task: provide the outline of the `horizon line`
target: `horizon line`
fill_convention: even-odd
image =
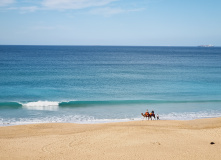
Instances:
[[[201,45],[182,45],[184,46],[180,45],[63,45],[49,44],[51,45],[47,44],[43,45],[45,44],[0,44],[0,46],[90,46],[105,47],[195,47],[208,48],[221,47],[221,44],[220,46],[216,46],[212,45],[213,46]]]

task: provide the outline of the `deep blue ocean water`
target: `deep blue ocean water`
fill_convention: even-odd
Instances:
[[[143,47],[99,46],[2,46],[0,48],[0,125],[11,125],[31,123],[58,122],[89,123],[122,121],[137,120],[141,119],[140,113],[146,111],[146,109],[153,110],[160,115],[160,119],[192,119],[212,117],[217,117],[221,116],[221,47]]]

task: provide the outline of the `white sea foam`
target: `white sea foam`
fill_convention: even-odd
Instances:
[[[36,101],[38,102],[34,102],[22,103],[23,108],[29,109],[32,110],[58,110],[59,104],[59,102],[51,101]]]
[[[62,115],[64,116],[58,116],[33,118],[23,118],[15,119],[17,118],[5,119],[0,119],[0,126],[20,125],[27,124],[45,123],[71,123],[86,124],[103,123],[120,122],[124,122],[134,120],[141,120],[139,119],[132,119],[128,118],[122,119],[97,119],[91,116],[81,115],[76,115],[68,116]]]
[[[179,113],[173,112],[168,114],[164,114],[160,115],[161,119],[168,120],[188,120],[199,119],[206,118],[221,117],[221,112],[219,111],[202,111],[200,112],[187,112]]]
[[[0,126],[17,125],[25,124],[44,123],[77,123],[84,124],[103,123],[120,122],[133,121],[142,120],[144,119],[140,116],[134,117],[127,117],[123,118],[119,116],[119,117],[107,119],[108,118],[100,118],[92,116],[79,114],[74,114],[76,115],[64,115],[50,116],[46,116],[27,118],[0,118]],[[184,112],[182,113],[174,112],[167,114],[160,114],[160,120],[188,120],[205,118],[220,117],[221,117],[221,112],[219,111],[214,111],[216,110],[212,111],[194,112]]]

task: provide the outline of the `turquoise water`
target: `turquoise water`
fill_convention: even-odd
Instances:
[[[105,46],[0,46],[0,125],[8,125],[32,123],[59,122],[92,123],[122,121],[137,120],[141,119],[140,113],[147,109],[152,110],[159,114],[161,119],[192,119],[212,117],[217,117],[221,116],[221,47],[215,47],[208,48],[200,47],[127,47]]]

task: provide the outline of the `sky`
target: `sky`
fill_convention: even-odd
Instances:
[[[215,46],[221,46],[221,0],[131,0],[0,0],[0,45],[101,45],[134,46],[194,46],[211,44]]]

